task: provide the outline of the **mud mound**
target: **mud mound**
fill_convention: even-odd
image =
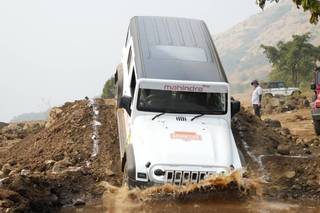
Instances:
[[[320,155],[319,139],[316,138],[307,142],[300,138],[291,134],[289,130],[278,125],[271,125],[279,122],[268,120],[265,122],[248,112],[243,110],[235,116],[232,123],[234,133],[237,144],[243,152],[247,162],[248,175],[251,176],[263,177],[264,187],[264,195],[266,198],[289,199],[303,199],[307,198],[316,200],[320,198],[320,184],[318,180],[320,180],[319,172],[320,168],[320,162],[319,153]]]
[[[291,96],[282,96],[264,97],[262,101],[262,110],[264,114],[280,113],[295,110],[305,108],[310,106],[310,103],[306,96],[298,95],[293,95]]]
[[[43,129],[46,122],[44,121],[27,121],[29,122],[10,123],[8,124],[0,122],[0,145],[2,146],[6,146],[6,145],[11,143],[18,142],[22,139],[26,138],[29,135],[34,134],[38,132]]]
[[[97,100],[84,100],[67,103],[61,107],[53,109],[50,114],[48,122],[45,127],[39,132],[29,136],[0,155],[0,163],[2,167],[0,178],[2,188],[0,188],[0,198],[3,202],[0,205],[0,209],[10,208],[16,210],[20,209],[34,211],[48,211],[57,207],[69,204],[80,205],[85,203],[102,195],[104,188],[97,184],[101,181],[107,181],[115,185],[119,185],[121,179],[120,166],[117,162],[119,150],[118,150],[116,122],[114,105],[110,104],[107,106],[102,98]],[[96,153],[93,155],[94,149]]]
[[[9,125],[9,124],[2,122],[0,122],[0,130],[4,127],[8,125]]]

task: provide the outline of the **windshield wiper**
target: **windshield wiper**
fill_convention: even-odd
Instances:
[[[200,114],[195,116],[192,118],[191,117],[191,121],[195,120],[195,119],[205,115],[206,114],[201,113]]]
[[[156,119],[156,118],[160,117],[160,116],[165,114],[165,112],[162,112],[158,114],[153,117],[152,120]]]

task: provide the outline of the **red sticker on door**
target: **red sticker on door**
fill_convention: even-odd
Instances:
[[[170,134],[171,139],[179,139],[187,141],[196,140],[202,140],[201,135],[199,135],[195,132],[191,132],[179,131],[175,131],[175,132]]]

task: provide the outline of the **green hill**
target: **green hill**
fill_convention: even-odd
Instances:
[[[250,80],[255,79],[266,79],[268,74],[271,70],[271,67],[264,55],[260,46],[261,44],[270,45],[274,45],[281,40],[286,41],[290,40],[293,34],[303,34],[307,32],[311,32],[313,37],[310,42],[316,45],[320,45],[320,24],[316,25],[309,24],[309,12],[304,13],[302,9],[298,10],[291,0],[283,0],[279,3],[274,5],[238,24],[225,32],[214,36],[215,43],[219,52],[221,59],[230,81],[234,87],[234,92],[239,92],[249,85]]]

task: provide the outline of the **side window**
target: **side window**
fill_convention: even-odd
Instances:
[[[134,94],[134,93],[136,85],[136,80],[134,67],[133,69],[132,76],[130,84],[130,89],[132,98],[133,100]]]
[[[131,63],[132,53],[132,48],[130,47],[127,60],[127,67],[129,73]]]
[[[279,88],[285,88],[285,86],[283,82],[279,82],[278,85]]]

